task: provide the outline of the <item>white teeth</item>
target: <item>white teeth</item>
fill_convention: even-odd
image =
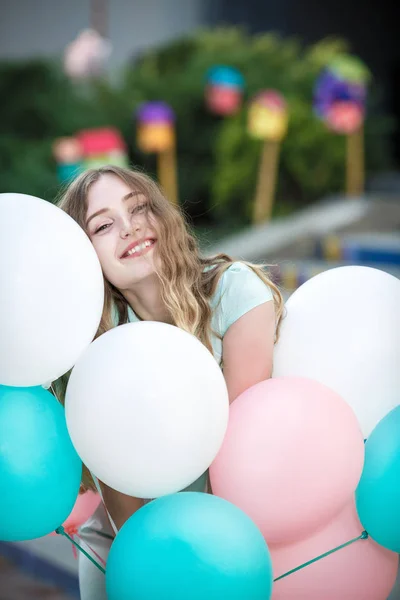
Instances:
[[[153,242],[149,240],[147,240],[141,244],[139,244],[131,249],[125,254],[129,255],[132,255],[139,251],[143,250],[153,244]]]

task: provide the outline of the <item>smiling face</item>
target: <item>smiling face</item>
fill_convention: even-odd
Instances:
[[[149,209],[148,201],[144,195],[135,192],[121,179],[112,173],[105,173],[90,186],[87,198],[86,229],[98,256],[106,279],[118,289],[122,291],[127,290],[147,278],[155,276],[157,259],[154,255],[154,250],[157,243],[156,224],[154,216]]]

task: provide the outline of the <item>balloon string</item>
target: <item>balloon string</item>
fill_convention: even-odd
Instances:
[[[72,545],[72,549],[73,555],[75,560],[77,560],[78,555],[77,550],[75,545]]]
[[[75,536],[82,544],[82,541],[85,545],[85,542],[87,546],[92,553],[99,561],[104,567],[106,566],[106,562],[104,560],[88,543],[84,541],[78,533],[76,533]],[[76,552],[76,548],[74,545],[73,547],[75,550]]]
[[[67,534],[62,526],[61,526],[56,529],[56,533],[65,537],[82,553],[104,574],[105,574],[105,569],[86,552],[72,537]]]
[[[304,568],[332,554],[360,540],[369,538],[367,531],[363,531],[361,535],[333,549],[327,552],[322,554],[311,560],[306,562],[295,568],[274,579],[274,583]]]
[[[306,562],[274,579],[274,582],[276,582],[330,555],[360,540],[368,539],[369,535],[365,530],[359,536],[345,543],[340,545],[329,551],[322,554],[311,560]],[[90,556],[72,537],[67,534],[62,526],[56,529],[56,533],[64,536],[82,553],[105,575],[105,569]],[[89,546],[90,549],[100,562],[105,565],[105,561]],[[102,536],[112,539],[107,533]],[[80,535],[76,536],[81,540]]]
[[[99,536],[112,541],[115,539],[114,536],[111,535],[97,530],[90,527],[85,527],[85,530],[89,532],[94,533]]]

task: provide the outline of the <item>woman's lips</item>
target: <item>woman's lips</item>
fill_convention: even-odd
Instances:
[[[121,257],[121,259],[133,258],[141,256],[145,254],[155,246],[156,240],[154,239],[147,239],[142,242],[137,243],[129,248]]]

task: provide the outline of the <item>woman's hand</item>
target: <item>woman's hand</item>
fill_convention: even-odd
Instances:
[[[273,301],[269,301],[254,308],[242,316],[229,327],[223,339],[223,370],[231,402],[247,389],[256,384],[271,377],[272,372],[273,354],[275,335],[275,313]]]

